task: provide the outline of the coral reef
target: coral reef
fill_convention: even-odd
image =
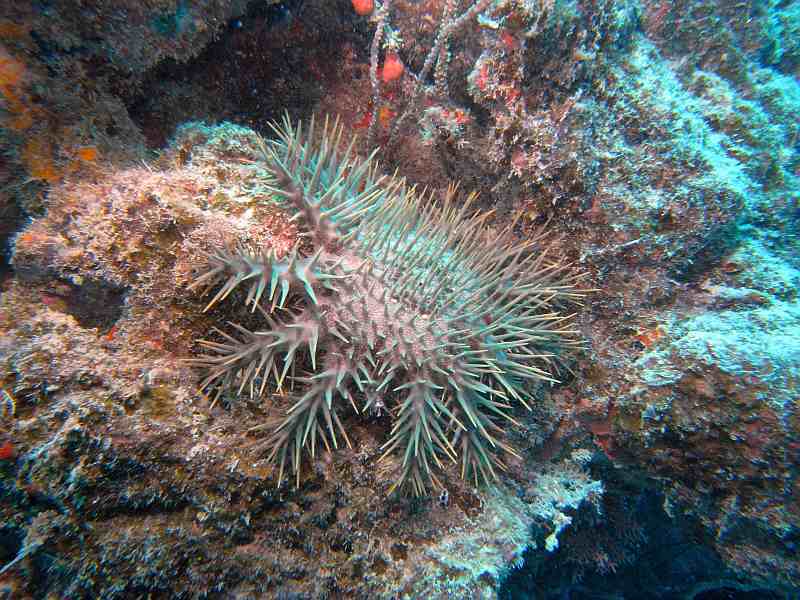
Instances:
[[[528,598],[603,597],[782,599],[798,596],[798,289],[800,201],[798,3],[640,0],[204,1],[3,2],[0,19],[0,363],[0,597]],[[347,389],[361,415],[334,392],[330,399],[350,442],[328,453],[321,437],[331,435],[322,415],[313,456],[302,443],[300,486],[278,485],[281,458],[260,450],[324,371],[330,352],[350,347],[329,331],[327,318],[350,296],[341,279],[313,280],[314,274],[343,276],[355,239],[326,244],[321,238],[357,231],[365,214],[313,236],[313,214],[292,204],[265,154],[289,147],[267,126],[287,111],[293,123],[326,113],[338,119],[357,169],[378,146],[383,182],[376,167],[364,177],[377,186],[373,216],[391,198],[408,196],[409,221],[438,223],[450,183],[462,182],[449,201],[453,211],[475,190],[461,229],[479,212],[492,253],[536,242],[544,226],[558,245],[554,258],[573,264],[596,292],[571,325],[587,343],[551,384],[521,377],[510,386],[530,394],[528,411],[509,394],[484,396],[504,404],[494,441],[513,447],[492,487],[460,480],[458,466],[432,469],[424,497],[386,493],[403,475],[403,452],[385,447],[410,388],[386,392],[406,383],[415,350],[434,347],[412,340],[423,319],[403,327],[408,344],[378,321],[375,326],[398,347],[379,360],[406,361],[380,393],[362,396],[355,379]],[[299,344],[288,368],[285,343],[270,375],[252,381],[266,398],[250,399],[247,371],[222,371],[206,398],[197,388],[214,370],[196,342],[239,345],[245,336],[307,316],[321,327],[313,362],[308,342]],[[246,302],[252,278],[202,312],[230,278],[219,270],[205,300],[190,288],[215,259],[224,270],[243,257],[285,267],[294,255],[285,304],[280,283],[260,293],[268,317]],[[373,317],[347,326],[360,335],[382,310],[373,293]],[[412,263],[408,272],[388,275],[427,282]],[[418,306],[409,282],[403,307]],[[206,362],[204,371],[182,362],[188,357]],[[480,384],[495,388],[491,373],[481,373]],[[444,404],[452,412],[462,409],[454,396]]]
[[[531,537],[532,500],[517,500],[505,477],[493,491],[448,477],[446,490],[432,498],[409,500],[386,495],[397,475],[395,467],[375,468],[390,422],[387,415],[363,419],[348,411],[341,416],[353,447],[335,453],[317,452],[296,490],[276,487],[280,471],[253,448],[252,426],[270,422],[262,404],[244,399],[214,408],[197,392],[198,372],[184,361],[196,348],[195,340],[225,316],[247,324],[265,319],[248,305],[206,307],[188,288],[196,280],[204,251],[238,239],[288,258],[303,232],[274,198],[275,178],[265,167],[261,137],[244,127],[186,124],[156,164],[115,172],[102,181],[62,185],[52,191],[47,215],[34,219],[15,241],[12,277],[1,297],[3,386],[16,400],[15,412],[4,412],[0,444],[10,441],[13,450],[1,459],[6,576],[30,594],[55,589],[60,595],[121,597],[155,591],[171,595],[192,595],[203,589],[218,594],[339,594],[355,597],[390,597],[403,588],[408,596],[445,596],[449,593],[492,595],[509,568],[533,541]],[[553,420],[543,394],[531,406],[528,427],[546,431]],[[505,427],[509,442],[521,448],[528,443],[520,423],[521,409]],[[534,478],[538,466],[525,467],[512,456],[508,468]],[[464,557],[465,548],[481,548],[480,555]]]
[[[706,280],[694,306],[681,307],[663,320],[664,339],[638,358],[633,371],[643,383],[620,401],[620,414],[627,423],[618,439],[623,450],[645,454],[656,472],[669,473],[672,480],[668,497],[676,504],[691,502],[703,495],[702,517],[715,532],[715,547],[736,569],[754,574],[763,580],[776,579],[793,586],[800,576],[794,556],[792,534],[800,525],[796,508],[796,481],[797,367],[800,356],[800,312],[795,298],[800,272],[767,250],[762,244],[748,239],[729,258],[730,264],[737,264],[736,272]],[[674,461],[691,457],[698,467],[690,474],[673,471]],[[634,428],[632,418],[640,420]]]

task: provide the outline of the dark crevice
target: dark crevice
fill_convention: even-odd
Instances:
[[[599,511],[586,503],[570,517],[574,520],[559,536],[559,548],[550,554],[543,554],[539,543],[523,555],[524,563],[504,580],[497,595],[504,600],[535,598],[542,600],[606,600],[610,598],[651,598],[655,600],[780,600],[785,597],[773,590],[760,589],[724,579],[730,574],[721,558],[713,549],[695,520],[683,517],[670,517],[664,511],[664,497],[657,484],[618,472],[603,460],[595,460],[591,466],[592,477],[603,481],[605,488]],[[551,531],[547,528],[538,535]]]
[[[2,290],[3,285],[13,274],[13,268],[11,264],[12,245],[13,237],[21,227],[24,221],[24,216],[19,208],[10,198],[6,198],[4,205],[0,206],[0,290]]]
[[[196,58],[184,63],[167,59],[147,75],[137,96],[125,99],[130,116],[143,132],[151,149],[163,147],[181,122],[195,120],[210,122],[231,121],[264,133],[269,131],[268,123],[278,119],[287,108],[295,119],[309,114],[337,74],[321,66],[337,62],[347,44],[363,49],[368,47],[369,37],[365,29],[353,26],[350,3],[314,3],[293,0],[273,5],[252,2],[244,16],[231,20],[217,38]]]
[[[692,600],[782,600],[783,596],[769,590],[763,589],[743,589],[732,586],[722,586],[712,589],[706,590],[693,596]]]
[[[18,553],[22,547],[25,536],[24,530],[15,527],[5,526],[0,529],[0,567],[13,559]]]
[[[104,280],[84,278],[80,285],[61,279],[53,280],[35,269],[25,268],[17,270],[20,278],[36,286],[40,300],[53,310],[73,316],[81,327],[88,329],[96,328],[103,332],[110,330],[123,314],[127,289],[118,287]]]

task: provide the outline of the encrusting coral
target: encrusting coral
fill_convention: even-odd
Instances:
[[[512,224],[499,234],[489,234],[486,225],[488,214],[471,209],[475,194],[459,205],[455,188],[440,202],[397,177],[380,175],[373,157],[361,159],[342,142],[343,128],[326,120],[323,128],[293,126],[288,119],[274,129],[278,139],[262,142],[263,158],[271,176],[269,191],[294,211],[313,247],[304,254],[299,241],[287,256],[240,245],[213,250],[190,288],[206,292],[216,289],[206,311],[244,287],[240,297],[251,311],[262,313],[266,329],[254,331],[232,323],[232,332],[215,331],[220,341],[200,340],[207,353],[188,361],[208,371],[200,386],[218,398],[228,390],[261,398],[271,381],[280,392],[288,386],[298,396],[283,418],[254,428],[268,433],[263,446],[280,467],[279,484],[289,462],[299,481],[303,448],[313,456],[320,441],[328,449],[339,446],[338,436],[351,445],[340,415],[348,401],[356,412],[389,410],[394,418],[391,433],[382,448],[385,457],[399,452],[403,462],[392,489],[406,485],[415,496],[425,494],[430,483],[441,486],[434,472],[446,461],[461,462],[461,476],[478,482],[496,479],[496,468],[505,468],[499,451],[512,453],[499,422],[511,419],[512,400],[526,405],[528,379],[552,381],[559,354],[580,342],[561,306],[582,296],[575,286],[578,277],[564,263],[550,258],[543,233],[523,243],[513,243]]]

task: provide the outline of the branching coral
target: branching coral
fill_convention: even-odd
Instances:
[[[551,259],[542,235],[521,244],[513,242],[512,227],[492,236],[486,229],[487,214],[472,209],[473,195],[459,205],[453,188],[440,202],[406,184],[402,178],[380,175],[373,158],[361,159],[342,141],[343,131],[340,125],[309,126],[307,131],[286,121],[275,129],[278,139],[262,142],[264,160],[273,178],[269,191],[295,211],[315,249],[303,256],[297,245],[287,256],[240,246],[215,250],[191,287],[206,292],[216,290],[206,309],[234,295],[263,316],[266,328],[255,332],[235,324],[231,333],[216,330],[221,340],[199,342],[208,353],[190,361],[208,371],[200,386],[217,396],[230,389],[260,398],[273,383],[281,391],[289,380],[299,395],[282,419],[256,428],[267,432],[264,446],[280,468],[279,483],[289,464],[299,480],[303,449],[314,455],[320,442],[328,449],[350,442],[341,415],[349,405],[357,412],[390,410],[394,421],[382,458],[397,454],[402,463],[393,489],[402,485],[418,496],[425,493],[447,461],[461,462],[461,477],[491,481],[504,466],[500,451],[514,452],[503,439],[502,420],[511,420],[512,401],[527,405],[529,379],[552,381],[555,362],[562,350],[580,343],[560,304],[581,297],[565,264]]]

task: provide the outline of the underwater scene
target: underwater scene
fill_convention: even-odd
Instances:
[[[0,600],[114,599],[201,599],[792,600],[800,596],[800,0],[1,0],[0,5]]]

